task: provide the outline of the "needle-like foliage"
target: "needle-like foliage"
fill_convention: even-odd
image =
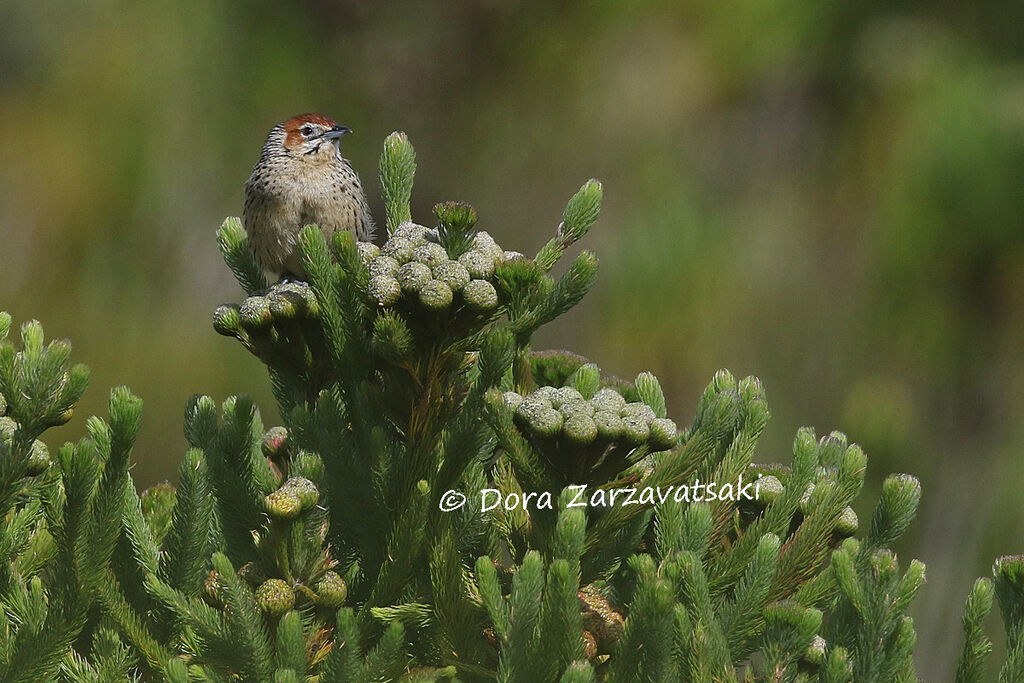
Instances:
[[[584,249],[556,274],[560,260],[596,223],[602,200],[601,183],[590,179],[570,200],[550,240],[533,259],[499,246],[470,205],[438,203],[433,227],[414,223],[410,207],[416,155],[404,133],[388,136],[380,163],[387,231],[380,245],[306,226],[298,237],[308,282],[266,282],[237,219],[226,219],[217,236],[226,262],[247,296],[217,309],[213,326],[265,363],[283,424],[267,428],[249,397],[192,397],[185,409],[186,452],[176,482],[137,493],[128,470],[142,403],[123,387],[112,391],[108,419],[89,418],[83,438],[50,454],[44,438],[69,420],[89,378],[64,341],[46,343],[39,323],[25,323],[19,344],[7,340],[11,318],[0,313],[0,681],[112,680],[331,682],[401,681],[614,682],[666,681],[881,682],[914,680],[915,631],[907,609],[925,582],[924,566],[915,559],[902,568],[890,548],[911,526],[922,491],[916,478],[903,474],[886,478],[869,524],[862,525],[853,508],[864,484],[868,457],[841,432],[798,431],[788,464],[758,464],[754,451],[770,416],[759,380],[717,372],[681,430],[655,375],[643,371],[631,382],[603,375],[598,365],[568,352],[533,350],[532,333],[579,303],[597,277],[598,258]],[[981,682],[992,645],[981,624],[996,603],[1004,619],[1008,646],[1000,681],[1024,681],[1024,559],[1004,556],[972,589],[963,614],[965,645],[955,676],[960,683]]]

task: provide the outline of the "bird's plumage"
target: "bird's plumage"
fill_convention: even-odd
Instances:
[[[261,156],[245,186],[244,224],[256,259],[268,271],[278,276],[305,278],[297,242],[298,232],[307,224],[317,224],[328,237],[336,230],[348,230],[361,240],[372,239],[374,227],[368,204],[359,178],[349,162],[341,154],[337,139],[348,130],[327,117],[315,114],[303,114],[275,126],[267,137]]]

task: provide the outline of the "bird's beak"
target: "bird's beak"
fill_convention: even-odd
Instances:
[[[329,130],[323,133],[321,137],[328,140],[334,140],[339,138],[346,134],[351,133],[351,129],[345,126],[335,125]]]

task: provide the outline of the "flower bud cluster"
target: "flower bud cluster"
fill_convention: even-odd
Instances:
[[[515,411],[515,418],[521,428],[539,437],[550,438],[560,436],[570,443],[585,445],[596,442],[619,442],[635,447],[646,444],[655,451],[668,449],[675,445],[678,433],[675,423],[669,419],[656,417],[654,410],[644,403],[628,401],[614,389],[602,388],[590,400],[586,399],[574,388],[544,386],[525,396],[510,391],[504,394],[505,403]]]
[[[316,506],[319,500],[319,492],[316,486],[308,479],[301,477],[292,477],[284,482],[278,490],[264,497],[264,509],[271,518],[278,520],[285,520],[294,519],[302,513]]]
[[[859,526],[859,518],[851,506],[846,506],[837,519],[833,528],[837,536],[845,538],[855,534]],[[809,483],[803,493],[799,503],[799,511],[804,515],[810,515],[813,511],[814,500],[813,496],[817,485],[813,483]],[[831,473],[821,472],[822,480],[831,483],[835,480]]]
[[[506,254],[485,231],[474,236],[471,248],[456,259],[450,258],[444,247],[439,243],[436,231],[407,221],[397,228],[381,249],[367,243],[358,243],[359,253],[369,272],[368,292],[371,299],[381,306],[389,307],[395,305],[403,296],[415,300],[426,309],[435,311],[448,309],[459,297],[469,309],[481,311],[493,310],[498,305],[497,292],[491,281],[497,265],[506,259]]]
[[[40,475],[48,469],[51,463],[48,447],[41,440],[35,439],[31,445],[27,460],[26,475],[31,476]],[[8,443],[12,439],[17,428],[17,422],[7,417],[0,417],[0,439]]]
[[[584,636],[587,645],[593,649],[593,653],[587,653],[591,658],[598,653],[608,653],[613,652],[624,630],[624,616],[614,609],[605,597],[592,590],[585,589],[578,592],[581,620],[585,633],[592,636],[588,639]]]
[[[318,606],[329,608],[336,608],[340,607],[344,604],[347,597],[347,585],[340,575],[333,571],[328,571],[314,584],[313,589],[316,595],[316,602]]]
[[[270,328],[274,323],[300,319],[315,319],[319,310],[317,300],[311,288],[304,282],[293,281],[274,284],[265,294],[247,297],[240,306],[235,304],[223,304],[214,311],[214,330],[225,336],[242,337],[245,332],[258,332]]]
[[[756,482],[757,490],[756,507],[760,509],[781,499],[785,494],[789,484],[782,481],[790,474],[789,469],[776,466],[751,465],[750,474],[757,477]],[[820,468],[818,483],[813,482],[808,484],[801,494],[798,507],[799,514],[805,516],[813,513],[815,504],[814,493],[820,483],[824,482],[828,485],[835,485],[836,472],[830,468]],[[859,517],[851,506],[846,506],[834,521],[833,532],[839,538],[846,538],[854,535],[859,530]]]
[[[267,578],[257,563],[248,563],[237,570],[238,576],[254,587],[256,602],[262,611],[274,618],[279,618],[298,604],[307,604],[311,601],[319,607],[332,610],[343,606],[347,598],[347,583],[334,571],[327,570],[309,586],[299,582],[292,583],[280,578]],[[210,573],[204,586],[204,598],[212,605],[219,608],[224,604],[224,582],[216,571]]]
[[[256,589],[256,600],[261,610],[273,617],[281,617],[295,605],[295,595],[293,590],[286,581],[276,578],[271,578],[260,584]]]
[[[211,570],[204,581],[201,594],[203,601],[215,608],[220,609],[224,607],[224,595],[226,588],[224,581],[220,573],[215,570]]]
[[[265,432],[261,445],[261,449],[265,457],[272,459],[280,459],[287,455],[289,449],[288,432],[286,428],[282,426],[274,426]]]

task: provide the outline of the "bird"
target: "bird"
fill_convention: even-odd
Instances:
[[[243,222],[254,257],[267,273],[282,280],[306,280],[307,275],[302,265],[298,236],[304,225],[317,224],[329,240],[334,231],[349,230],[361,241],[373,240],[374,223],[360,179],[349,161],[340,154],[340,139],[352,130],[321,114],[301,114],[276,125],[267,136],[261,155],[245,185]]]

